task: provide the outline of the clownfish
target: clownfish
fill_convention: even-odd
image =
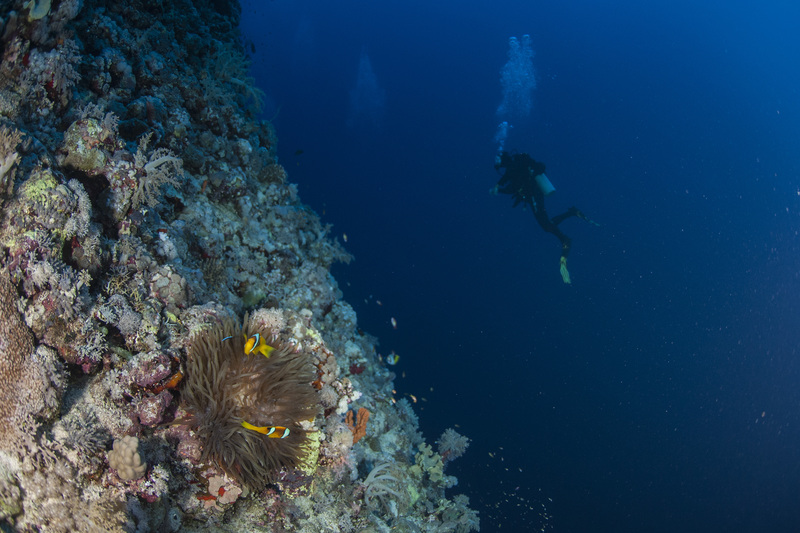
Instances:
[[[289,428],[282,426],[268,426],[258,427],[242,420],[241,424],[244,428],[258,432],[263,434],[270,438],[278,438],[282,439],[287,437],[290,432]]]
[[[256,333],[247,340],[244,347],[244,352],[248,355],[254,352],[260,353],[266,357],[269,358],[274,348],[266,343],[265,339],[260,334]]]
[[[266,357],[269,358],[274,348],[266,343],[266,342],[260,334],[256,333],[245,341],[244,352],[246,356],[254,352],[260,353]],[[222,339],[223,342],[233,338],[231,335]]]

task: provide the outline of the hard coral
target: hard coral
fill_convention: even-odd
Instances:
[[[306,431],[301,423],[313,419],[318,411],[317,393],[311,385],[314,375],[309,356],[303,351],[298,352],[293,344],[280,341],[274,331],[258,326],[258,322],[246,319],[242,328],[231,318],[224,319],[216,326],[203,330],[192,339],[186,366],[187,374],[183,391],[184,408],[188,414],[185,423],[194,430],[203,443],[202,461],[210,459],[237,481],[259,490],[271,483],[281,468],[295,468],[305,457],[309,443]],[[259,333],[274,349],[268,358],[257,352],[245,353],[245,339]],[[290,432],[285,438],[273,438],[242,426],[242,421],[257,426],[286,426]]]
[[[115,440],[113,444],[113,448],[108,454],[109,465],[116,471],[121,479],[128,481],[140,478],[144,475],[147,469],[147,464],[143,462],[138,448],[139,444],[138,438],[131,436],[125,436],[120,439]]]

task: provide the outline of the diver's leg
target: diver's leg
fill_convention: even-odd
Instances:
[[[564,220],[573,216],[577,217],[583,215],[577,208],[573,206],[568,209],[563,213],[552,218],[553,224],[557,225],[564,221]]]
[[[566,212],[556,216],[552,219],[553,224],[558,225],[566,219],[573,216],[580,218],[586,221],[595,226],[599,226],[599,224],[589,218],[580,210],[573,206],[569,208]]]
[[[547,217],[546,211],[542,208],[539,212],[535,211],[536,218],[543,230],[556,236],[559,240],[562,246],[562,253],[560,259],[560,273],[565,284],[571,284],[570,276],[567,268],[566,262],[571,246],[571,240],[567,235],[562,232],[555,221],[558,219],[564,220],[565,216],[561,215],[552,220]],[[575,214],[571,214],[567,216],[572,216]]]

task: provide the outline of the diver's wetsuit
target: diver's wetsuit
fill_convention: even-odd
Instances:
[[[575,216],[595,224],[575,207],[571,207],[565,212],[551,219],[547,213],[545,206],[543,193],[535,180],[535,176],[545,173],[545,165],[533,159],[528,153],[512,154],[504,151],[499,154],[499,160],[495,165],[495,170],[505,169],[497,185],[497,192],[510,194],[514,200],[514,206],[524,203],[530,206],[537,221],[543,230],[556,236],[562,244],[562,257],[564,262],[569,253],[571,245],[571,239],[561,231],[558,225],[569,217]]]

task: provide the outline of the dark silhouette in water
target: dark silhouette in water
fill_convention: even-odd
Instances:
[[[570,283],[570,278],[566,263],[571,246],[571,239],[560,230],[559,224],[568,218],[574,216],[587,221],[594,225],[598,225],[574,206],[563,213],[554,217],[550,218],[546,210],[544,201],[546,196],[554,192],[554,188],[545,174],[545,165],[535,160],[527,153],[511,154],[503,150],[498,156],[495,167],[498,172],[502,171],[500,180],[494,189],[494,193],[510,194],[514,201],[514,207],[521,203],[530,206],[537,221],[543,230],[556,236],[563,246],[560,261],[560,272],[565,283]]]

